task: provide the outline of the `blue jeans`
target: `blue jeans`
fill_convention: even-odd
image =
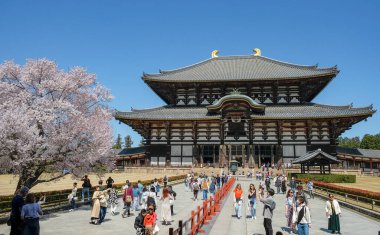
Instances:
[[[76,203],[73,197],[70,202],[71,209],[75,209],[76,207]]]
[[[89,202],[90,200],[90,188],[88,187],[83,187],[82,192],[82,201],[86,200],[85,199],[85,192],[87,192],[87,197]]]
[[[255,217],[256,215],[256,200],[252,200],[254,201],[250,201],[250,208],[249,206],[250,210],[250,213],[252,217]]]
[[[301,223],[297,225],[298,230],[298,234],[301,235],[309,235],[309,229],[308,224],[301,224]]]
[[[107,207],[100,207],[99,224],[100,222],[101,224],[104,220],[106,215],[107,209]]]
[[[241,216],[242,203],[236,202],[235,205],[235,212],[237,217],[240,218]]]
[[[208,190],[202,190],[203,194],[203,200],[206,200],[207,198]]]

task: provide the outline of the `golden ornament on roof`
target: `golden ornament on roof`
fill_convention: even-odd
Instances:
[[[254,48],[256,49],[252,49],[254,50],[252,51],[256,53],[252,55],[257,56],[261,56],[261,50],[259,48]]]
[[[217,54],[220,52],[217,50],[213,50],[211,54],[212,59],[213,58],[217,58],[219,56]]]

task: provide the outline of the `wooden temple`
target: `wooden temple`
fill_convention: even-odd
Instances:
[[[372,106],[357,108],[350,106],[334,106],[312,103],[313,99],[320,93],[339,72],[336,66],[328,68],[320,68],[316,65],[308,66],[287,63],[264,57],[257,53],[255,55],[218,57],[214,51],[211,59],[185,67],[168,71],[160,70],[158,74],[143,74],[142,79],[167,105],[161,107],[140,110],[134,109],[128,112],[116,112],[115,118],[131,127],[146,139],[145,164],[153,166],[183,166],[206,165],[222,167],[232,160],[236,160],[244,167],[252,167],[264,164],[277,164],[290,163],[298,157],[304,156],[307,152],[319,149],[331,155],[336,156],[337,137],[353,125],[373,115],[375,111]]]

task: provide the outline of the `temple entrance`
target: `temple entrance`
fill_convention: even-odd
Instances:
[[[219,145],[203,145],[203,154],[202,152],[203,162],[204,166],[214,166],[214,164],[218,163],[219,159]]]
[[[238,161],[239,165],[239,167],[242,167],[243,165],[243,156],[244,158],[243,153],[244,155],[243,150],[243,146],[241,145],[231,145],[231,159],[229,160],[234,160]]]

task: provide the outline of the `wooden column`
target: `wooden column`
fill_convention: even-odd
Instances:
[[[200,155],[199,153],[200,157],[200,163],[202,166],[203,168],[203,155],[204,145],[200,145]]]
[[[242,145],[242,168],[245,168],[246,162],[246,150],[245,145]]]
[[[274,163],[274,159],[273,148],[275,146],[271,145],[271,167]]]
[[[216,149],[214,144],[213,146],[213,163],[214,167],[216,163],[215,161],[216,161],[215,155],[215,151]]]
[[[259,159],[258,158],[259,162],[259,169],[261,166],[261,156],[260,145],[258,145]]]

